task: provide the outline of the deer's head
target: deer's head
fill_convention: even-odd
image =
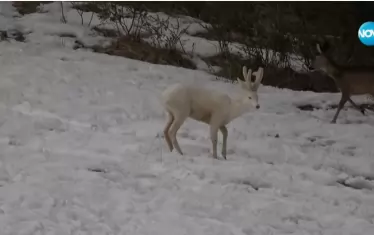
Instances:
[[[330,48],[329,44],[325,42],[322,46],[320,44],[316,44],[317,54],[313,60],[311,65],[309,68],[310,71],[321,71],[327,74],[329,74],[331,69],[331,64],[327,56],[326,55],[327,52]]]
[[[252,73],[252,70],[250,69],[247,70],[246,66],[243,66],[243,73],[244,81],[243,81],[238,78],[237,79],[238,82],[243,92],[243,96],[244,102],[249,102],[254,107],[257,109],[261,108],[258,102],[258,96],[257,91],[261,83],[263,76],[263,68],[259,67],[258,71]],[[253,74],[256,78],[254,82],[251,81],[251,77]]]

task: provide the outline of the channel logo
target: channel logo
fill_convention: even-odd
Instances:
[[[358,37],[363,44],[367,46],[374,46],[374,22],[364,22],[360,27],[358,31]]]

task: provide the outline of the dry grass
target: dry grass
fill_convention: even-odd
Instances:
[[[38,1],[26,1],[28,2],[16,1],[18,2],[13,2],[12,4],[21,15],[29,14],[37,12],[37,9],[39,5],[44,4],[52,3],[52,1],[44,1],[46,2]]]
[[[287,88],[292,90],[303,91],[326,92],[338,92],[334,81],[328,77],[318,72],[297,72],[289,68],[277,68],[268,66],[265,70],[262,84],[280,88]],[[204,61],[209,64],[215,66],[219,66],[223,69],[214,75],[233,81],[238,77],[242,79],[242,66],[245,65],[253,69],[257,69],[260,65],[257,61],[245,60],[236,55],[227,55],[219,54],[211,57],[204,58]]]
[[[170,65],[192,69],[196,69],[196,65],[179,51],[159,48],[154,47],[142,41],[138,42],[125,37],[121,37],[113,42],[111,46],[104,48],[99,46],[93,47],[94,51],[102,53],[130,58],[155,64]],[[336,86],[332,79],[317,73],[302,73],[296,72],[291,69],[283,69],[267,67],[264,75],[263,84],[280,88],[286,88],[294,90],[322,92],[337,92]],[[222,68],[216,75],[232,81],[238,77],[242,78],[242,66],[246,65],[256,70],[260,64],[254,60],[245,60],[238,56],[230,54],[222,54],[202,59],[211,66],[218,66]],[[38,6],[47,2],[36,2],[13,2],[13,5],[21,15],[37,12]],[[94,30],[107,37],[117,38],[118,34],[113,30],[107,30],[95,27]],[[207,32],[194,35],[210,39],[217,40],[216,36],[213,31],[209,30]],[[243,35],[230,35],[236,41],[241,41]],[[95,11],[95,4],[86,4],[87,9]],[[71,37],[74,35],[60,35]],[[78,47],[85,47],[83,44]]]
[[[107,37],[114,38],[118,36],[118,32],[116,31],[117,30],[104,28],[102,27],[95,26],[91,28],[101,35],[105,37]]]
[[[182,67],[192,69],[196,69],[195,64],[190,60],[184,57],[181,52],[177,51],[158,48],[153,47],[145,42],[137,42],[132,40],[125,37],[123,37],[111,43],[113,44],[107,48],[95,48],[95,52],[107,53],[105,54],[120,56],[128,58],[147,62],[155,64],[170,65]]]

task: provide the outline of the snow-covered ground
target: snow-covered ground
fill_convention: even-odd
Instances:
[[[91,28],[96,27],[107,29],[117,29],[113,22],[101,21],[96,13],[88,12],[84,12],[81,17],[69,2],[63,2],[64,14],[67,23],[62,23],[61,4],[58,2],[41,5],[37,13],[29,14],[22,17],[13,9],[10,3],[3,3],[0,7],[0,30],[6,30],[11,31],[16,30],[26,34],[28,43],[39,44],[55,47],[74,48],[76,39],[88,47],[96,45],[104,46],[109,45],[110,39],[102,37]],[[205,32],[210,25],[188,16],[180,16],[180,18],[169,16],[161,12],[155,13],[148,13],[148,24],[157,25],[156,17],[160,21],[168,19],[169,26],[173,26],[169,30],[164,31],[165,37],[160,39],[163,43],[167,43],[167,38],[171,39],[171,32],[176,33],[186,28],[186,33],[180,33],[180,39],[182,46],[179,42],[176,46],[177,49],[188,54],[188,58],[192,60],[196,65],[197,69],[211,73],[218,72],[221,68],[216,66],[210,66],[201,58],[214,56],[220,54],[219,43],[220,42],[199,37],[193,36],[198,33]],[[302,71],[306,68],[301,57],[296,55],[290,55],[291,59],[291,67],[295,70]],[[244,49],[244,45],[237,43],[229,43],[229,48],[230,52],[245,58]],[[273,51],[263,49],[263,57],[273,58]],[[125,18],[125,22],[130,29],[132,18]],[[144,37],[144,41],[153,44],[151,37]],[[12,16],[17,16],[17,18],[12,18]]]
[[[350,107],[340,113],[338,124],[329,124],[336,110],[299,111],[297,105],[311,103],[322,107],[339,101],[339,94],[317,94],[310,92],[295,92],[262,86],[259,91],[261,109],[234,120],[229,126],[228,161],[215,160],[210,157],[210,144],[208,126],[189,120],[181,127],[178,137],[184,156],[168,152],[165,142],[160,136],[166,120],[159,101],[160,94],[165,87],[174,82],[195,83],[235,95],[236,85],[217,81],[208,73],[169,66],[154,65],[128,59],[72,49],[42,42],[38,44],[35,36],[24,43],[0,41],[0,226],[2,235],[51,234],[61,235],[74,234],[101,235],[138,234],[167,235],[192,234],[217,235],[314,234],[333,235],[374,234],[374,183],[369,180],[374,178],[374,113],[364,116]],[[4,1],[0,9],[10,9]],[[10,23],[12,14],[6,16]],[[352,186],[347,188],[338,182]]]

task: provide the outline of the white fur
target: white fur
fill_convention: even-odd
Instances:
[[[188,85],[176,84],[169,86],[162,94],[163,104],[168,116],[168,120],[164,130],[164,137],[171,152],[174,147],[183,156],[176,137],[177,132],[188,116],[193,119],[210,125],[210,136],[212,141],[213,153],[213,157],[217,159],[217,141],[218,129],[222,132],[223,137],[222,156],[226,159],[227,130],[225,126],[234,119],[251,110],[259,107],[257,91],[263,76],[263,68],[260,67],[258,71],[253,73],[244,66],[243,71],[244,81],[237,78],[238,83],[241,88],[241,93],[240,97],[234,99],[223,93],[205,88]],[[254,83],[251,82],[251,75],[257,76]]]

